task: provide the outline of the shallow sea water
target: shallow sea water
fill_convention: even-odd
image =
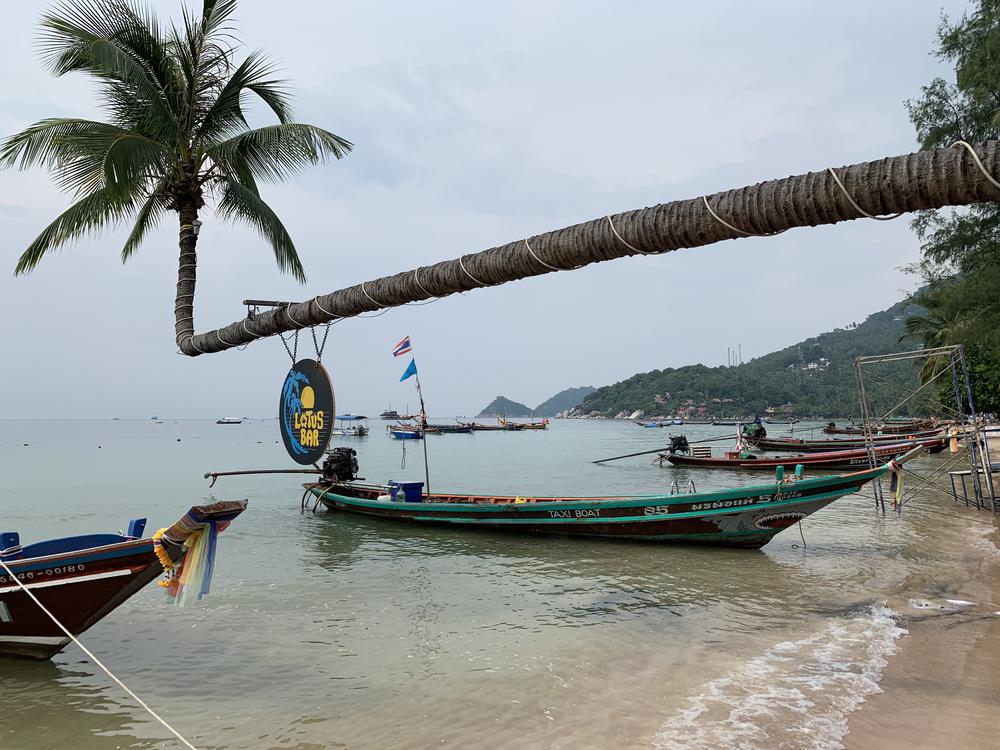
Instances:
[[[805,547],[796,528],[781,533],[760,552],[420,528],[326,512],[300,512],[301,478],[282,476],[224,478],[211,490],[201,475],[212,470],[288,467],[272,419],[223,427],[207,421],[0,422],[0,528],[20,531],[23,540],[123,528],[130,517],[148,516],[151,530],[170,524],[191,505],[210,498],[250,498],[250,509],[223,534],[213,593],[197,606],[179,610],[150,585],[82,638],[118,675],[199,748],[608,748],[839,748],[852,712],[872,693],[905,634],[906,613],[929,607],[957,607],[970,569],[994,548],[983,537],[985,514],[968,513],[940,494],[919,501],[947,517],[906,509],[901,516],[875,514],[870,490],[840,500],[802,523]],[[660,468],[644,456],[599,466],[589,460],[663,445],[668,430],[642,430],[627,422],[554,421],[548,431],[428,437],[433,488],[513,494],[619,494],[656,492],[694,480],[699,490],[767,481],[767,475]],[[163,748],[179,746],[72,645],[50,663],[0,661],[0,748],[17,750]],[[400,469],[402,444],[388,439],[375,419],[369,438],[338,440],[357,449],[363,475],[370,480],[423,479],[420,443],[406,445],[405,469]],[[675,427],[693,440],[733,428]],[[914,468],[927,473],[948,457],[922,457]]]

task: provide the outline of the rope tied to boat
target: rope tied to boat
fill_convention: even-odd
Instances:
[[[71,641],[81,649],[88,658],[97,666],[144,710],[190,750],[199,750],[155,711],[118,677],[72,633],[65,626],[52,612],[47,609],[35,595],[16,575],[4,561],[0,558],[0,565],[11,579],[67,637]]]

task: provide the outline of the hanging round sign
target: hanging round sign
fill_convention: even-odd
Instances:
[[[278,417],[282,440],[286,450],[292,459],[303,465],[315,464],[322,458],[330,440],[335,414],[335,397],[328,372],[322,364],[311,359],[297,361],[286,376],[281,392]]]

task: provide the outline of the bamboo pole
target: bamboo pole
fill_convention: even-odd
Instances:
[[[611,215],[464,256],[351,286],[304,302],[288,304],[218,329],[180,339],[181,352],[190,356],[219,352],[262,338],[383,309],[628,256],[658,254],[750,236],[770,236],[791,228],[832,224],[850,220],[998,200],[1000,192],[990,176],[1000,171],[1000,141],[986,141],[967,147],[942,148],[773,180],[709,195]]]

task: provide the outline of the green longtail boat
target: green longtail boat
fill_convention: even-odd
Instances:
[[[839,498],[859,491],[864,485],[894,470],[925,450],[920,446],[898,458],[875,468],[831,476],[803,478],[801,465],[788,477],[779,467],[774,482],[722,491],[630,496],[584,497],[530,497],[423,493],[421,483],[393,483],[378,485],[359,483],[341,473],[328,473],[322,482],[304,485],[326,508],[410,523],[481,529],[678,543],[705,544],[760,548],[780,532]]]

